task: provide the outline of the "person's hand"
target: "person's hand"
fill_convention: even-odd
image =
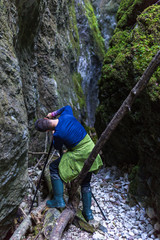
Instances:
[[[54,118],[52,117],[52,113],[48,113],[48,115],[46,117],[50,119]]]

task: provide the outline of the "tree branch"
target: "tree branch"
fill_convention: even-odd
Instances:
[[[72,181],[72,192],[70,192],[70,200],[72,201],[74,194],[77,190],[79,185],[85,177],[86,176],[94,161],[97,156],[104,145],[107,141],[114,130],[115,130],[119,123],[128,111],[130,110],[133,103],[135,99],[146,86],[154,72],[155,72],[157,68],[160,64],[160,52],[159,50],[153,59],[152,59],[147,68],[144,72],[142,76],[135,86],[130,92],[128,96],[124,101],[121,106],[112,119],[104,131],[101,135],[98,141],[94,147],[88,158],[85,162],[83,168],[77,178]]]

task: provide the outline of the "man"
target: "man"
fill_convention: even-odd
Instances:
[[[77,177],[83,167],[85,161],[88,157],[94,146],[93,142],[82,125],[79,122],[73,115],[72,107],[66,106],[56,111],[52,112],[47,115],[48,120],[47,118],[37,120],[35,124],[35,128],[39,131],[43,132],[48,130],[53,132],[53,143],[56,150],[61,150],[63,145],[66,145],[67,150],[61,157],[54,161],[50,165],[50,173],[54,196],[52,200],[48,200],[46,204],[47,206],[52,208],[54,207],[61,208],[65,207],[65,203],[63,197],[63,181],[67,183],[71,181]],[[90,183],[92,172],[96,172],[103,164],[101,159],[99,155],[98,155],[81,185],[81,189],[83,206],[83,210],[82,212],[86,220],[88,221],[93,219],[91,208],[91,192]],[[57,116],[60,115],[59,119],[52,119]]]

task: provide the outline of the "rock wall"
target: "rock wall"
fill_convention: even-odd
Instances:
[[[4,237],[15,215],[17,207],[24,196],[27,185],[28,177],[27,171],[28,161],[28,150],[36,149],[40,150],[44,143],[44,137],[42,134],[36,135],[34,128],[34,123],[36,119],[43,116],[50,111],[65,104],[69,104],[76,106],[74,109],[78,109],[78,100],[72,81],[70,68],[73,55],[71,51],[68,47],[69,43],[68,32],[69,30],[66,24],[69,12],[64,1],[50,1],[47,6],[46,1],[28,1],[1,1],[0,6],[0,18],[1,22],[0,37],[0,59],[1,63],[0,67],[1,79],[0,109],[1,139],[0,146],[1,150],[0,157],[0,194],[1,198],[0,205],[0,238]]]
[[[23,96],[22,85],[19,62],[17,58],[14,43],[14,38],[18,32],[15,24],[17,16],[16,8],[15,5],[6,1],[1,1],[0,6],[0,19],[1,23],[0,28],[0,71],[1,75],[0,82],[0,147],[0,199],[0,239],[5,236],[6,230],[8,230],[16,210],[16,206],[20,203],[25,191],[27,180],[27,165],[28,157],[27,153],[28,147],[28,137],[29,139],[28,129],[27,114]]]
[[[87,118],[86,109],[86,97],[82,89],[83,76],[79,70],[79,63],[82,53],[87,55],[86,59],[90,59],[95,73],[96,68],[100,66],[104,55],[104,44],[93,9],[90,1],[73,1],[55,0],[51,1],[41,0],[35,0],[7,1],[1,0],[0,5],[0,59],[1,63],[0,68],[1,77],[0,82],[1,91],[0,98],[0,122],[1,126],[0,130],[1,140],[0,145],[1,149],[0,158],[0,195],[2,198],[0,202],[0,238],[4,237],[15,215],[17,207],[20,203],[24,195],[28,180],[27,165],[28,167],[28,150],[39,151],[44,149],[45,135],[34,130],[34,123],[37,118],[44,117],[47,113],[65,105],[70,104],[79,120],[85,122]],[[89,78],[87,78],[90,83],[97,87],[96,83],[99,77],[97,73]],[[86,36],[81,30],[83,30],[82,16],[85,21]],[[80,51],[86,43],[87,41],[87,51]],[[81,13],[81,18],[79,18],[79,13]],[[78,11],[75,9],[78,5]]]
[[[118,22],[113,36],[110,42],[110,47],[105,57],[102,72],[102,76],[99,85],[100,89],[99,96],[100,104],[97,112],[96,121],[96,128],[99,135],[105,129],[106,125],[112,118],[115,113],[121,105],[148,65],[152,58],[157,52],[159,48],[160,30],[159,32],[160,6],[157,1],[129,1],[128,5],[122,0],[117,15]],[[121,122],[104,148],[104,152],[106,164],[124,166],[129,165],[134,167],[131,173],[130,178],[131,182],[130,187],[130,193],[136,195],[138,199],[154,207],[160,219],[160,194],[158,186],[160,181],[160,163],[159,159],[160,153],[160,136],[159,132],[160,116],[159,108],[160,100],[160,69],[159,67],[152,77],[147,87],[136,100],[131,111]]]
[[[80,108],[78,104],[78,99],[72,79],[71,65],[75,60],[77,56],[76,53],[69,48],[70,44],[69,30],[69,5],[64,3],[64,1],[23,1],[19,4],[17,4],[19,30],[16,45],[16,50],[20,65],[22,82],[23,84],[23,94],[28,115],[29,129],[31,134],[30,141],[30,150],[37,150],[44,143],[44,134],[37,134],[34,130],[34,123],[37,118],[44,117],[47,113],[69,103],[80,116]],[[32,16],[29,19],[28,16]]]

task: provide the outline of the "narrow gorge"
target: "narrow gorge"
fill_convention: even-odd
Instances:
[[[0,91],[0,120],[1,128],[0,135],[1,139],[0,146],[0,239],[4,239],[16,215],[18,207],[22,201],[28,188],[28,167],[34,163],[34,158],[29,155],[29,151],[40,151],[45,148],[45,135],[35,131],[34,124],[38,118],[43,118],[47,113],[55,110],[65,105],[71,105],[75,115],[88,131],[96,131],[99,137],[131,89],[142,75],[149,62],[160,48],[160,6],[159,1],[153,0],[147,1],[141,0],[30,0],[0,0]],[[158,221],[160,218],[160,134],[159,130],[160,120],[159,104],[160,100],[160,67],[154,74],[147,88],[137,100],[131,111],[120,124],[103,150],[103,159],[105,166],[115,165],[122,169],[128,169],[131,183],[129,187],[129,196],[143,202],[145,206],[149,206],[155,209]]]

